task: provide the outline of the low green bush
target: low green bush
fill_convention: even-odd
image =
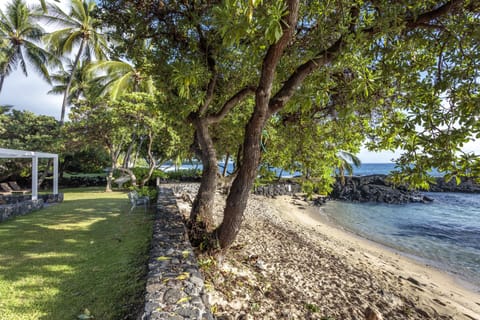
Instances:
[[[166,172],[167,176],[167,179],[173,180],[192,179],[197,179],[201,178],[202,172],[201,170],[197,169],[180,169],[182,170],[172,171]]]
[[[155,200],[157,196],[157,191],[155,187],[144,186],[142,187],[131,187],[130,189],[138,192],[139,196],[148,196],[150,200]]]

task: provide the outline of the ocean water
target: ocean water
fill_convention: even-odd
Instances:
[[[358,176],[377,174],[388,174],[395,169],[395,164],[393,163],[362,163],[360,167],[353,167],[353,175],[360,175]]]
[[[348,230],[361,236],[392,248],[404,254],[463,278],[480,290],[480,194],[442,193],[427,193],[434,201],[428,204],[412,204],[392,205],[376,203],[354,203],[335,201],[330,201],[320,208],[320,214],[332,222]],[[394,163],[371,164],[367,163],[353,169],[353,175],[387,174],[396,168]],[[289,177],[296,174],[274,169],[277,174],[282,173],[282,177]],[[184,165],[180,169],[201,169],[201,165]],[[233,173],[233,164],[229,162],[228,171]],[[223,163],[219,162],[219,172],[223,171]],[[432,175],[439,175],[436,171]],[[171,166],[169,170],[175,169]]]
[[[385,245],[411,257],[418,259],[425,263],[447,271],[469,282],[480,292],[480,194],[448,193],[427,193],[434,201],[428,204],[410,204],[394,205],[371,203],[353,203],[337,201],[330,201],[320,209],[320,214],[336,224],[363,237]],[[371,164],[364,174],[375,174],[384,173],[389,166],[383,164],[375,165]]]
[[[387,175],[396,168],[394,163],[364,163],[359,167],[353,167],[353,171],[352,174],[362,176],[362,175],[383,174]],[[178,169],[202,169],[202,164],[200,163],[191,164],[187,163],[183,163],[180,167],[176,167],[172,164],[165,164],[159,168],[165,171],[172,171]],[[287,178],[301,175],[301,172],[290,172],[282,170],[278,168],[271,168],[277,175],[281,175],[282,177]],[[231,174],[234,170],[234,164],[230,161],[227,166],[227,172]],[[220,160],[218,164],[220,174],[223,172],[224,163]],[[434,175],[439,175],[439,172],[433,171],[430,173]]]

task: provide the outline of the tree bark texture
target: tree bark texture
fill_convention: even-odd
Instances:
[[[299,0],[287,0],[288,10],[288,14],[282,26],[283,30],[283,34],[279,40],[274,44],[270,46],[263,60],[259,84],[255,93],[255,106],[254,111],[246,127],[243,149],[243,154],[242,161],[237,175],[231,186],[224,211],[224,217],[222,223],[215,231],[215,235],[218,239],[221,248],[228,248],[234,241],[240,229],[249,195],[255,179],[257,170],[261,157],[261,149],[260,145],[262,133],[267,120],[272,114],[269,110],[269,102],[272,95],[272,89],[277,66],[288,44],[292,38],[298,19]]]
[[[215,232],[221,248],[227,248],[233,243],[240,229],[243,218],[243,214],[245,210],[250,192],[256,176],[257,168],[260,162],[261,155],[260,142],[263,128],[267,119],[265,109],[264,112],[255,112],[248,124],[246,128],[247,134],[245,138],[244,143],[242,163],[236,177],[231,186],[226,202],[226,206],[224,210],[224,217],[222,223]]]
[[[208,123],[205,118],[198,117],[192,121],[196,130],[196,135],[200,150],[203,169],[199,190],[193,203],[190,215],[190,223],[206,229],[207,230],[212,226],[213,220],[213,209],[214,199],[217,183],[217,161],[215,148],[208,130]]]
[[[239,91],[228,100],[224,104],[218,113],[211,115],[204,115],[200,112],[190,114],[190,120],[195,128],[195,153],[199,154],[202,161],[203,169],[201,181],[199,189],[192,206],[189,220],[190,240],[195,242],[198,235],[205,234],[205,231],[209,231],[213,225],[213,209],[215,193],[217,188],[217,176],[218,172],[217,161],[217,156],[214,144],[209,131],[209,125],[214,125],[221,121],[235,105],[236,105],[243,99],[256,90],[252,87],[245,87]],[[204,104],[199,110],[205,112],[207,108]]]

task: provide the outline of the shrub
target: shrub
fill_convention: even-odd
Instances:
[[[138,181],[143,180],[148,174],[149,169],[148,168],[140,167],[136,167],[132,169],[132,170],[136,177]],[[157,177],[161,178],[162,179],[166,179],[168,176],[168,174],[159,169],[155,169],[151,176],[149,181],[155,181]]]
[[[148,196],[150,200],[155,200],[157,196],[157,191],[155,187],[152,187],[145,186],[141,187],[131,187],[130,189],[138,192],[139,196]]]
[[[180,169],[182,170],[172,171],[166,172],[167,178],[173,180],[196,180],[200,178],[201,178],[202,172],[201,170],[195,169]]]

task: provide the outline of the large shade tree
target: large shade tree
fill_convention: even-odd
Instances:
[[[197,196],[194,201],[190,219],[192,228],[208,229],[212,223],[211,216],[218,172],[217,161],[218,157],[211,132],[211,128],[216,126],[241,102],[249,95],[253,96],[254,88],[249,86],[247,74],[255,74],[251,64],[238,60],[234,49],[221,50],[222,40],[219,34],[213,30],[209,30],[211,5],[203,4],[197,7],[198,12],[192,11],[191,5],[185,6],[174,2],[162,17],[153,16],[155,26],[139,23],[143,19],[137,20],[136,13],[142,14],[151,9],[148,3],[139,4],[104,2],[108,13],[121,9],[122,22],[111,15],[112,23],[121,23],[118,34],[125,38],[127,54],[147,58],[151,64],[149,70],[155,78],[163,81],[159,84],[170,97],[169,102],[171,106],[181,106],[170,111],[173,117],[182,116],[195,131],[192,149],[203,164],[202,179]],[[139,50],[145,42],[149,43],[149,51]],[[154,63],[160,60],[164,63]],[[146,36],[135,37],[141,34]],[[235,94],[231,95],[232,90]]]
[[[189,88],[202,98],[188,118],[193,123],[201,118],[215,117],[215,111],[223,110],[221,96],[227,101],[239,97],[239,86],[223,86],[223,91],[208,90],[220,79],[229,79],[234,72],[254,94],[254,107],[245,129],[240,167],[227,198],[223,221],[211,234],[222,248],[230,247],[240,229],[243,215],[261,157],[263,132],[271,119],[284,118],[285,127],[305,123],[304,130],[319,130],[318,139],[332,140],[337,133],[346,133],[349,127],[333,126],[330,122],[343,118],[357,120],[366,136],[373,140],[372,149],[390,149],[399,146],[406,150],[399,163],[410,178],[410,182],[420,184],[425,178],[424,173],[434,166],[453,173],[457,177],[473,173],[469,168],[476,159],[475,155],[459,156],[460,146],[479,132],[478,88],[479,40],[478,33],[480,4],[476,1],[451,0],[447,1],[362,1],[348,0],[303,2],[298,0],[272,1],[246,1],[227,0],[220,2],[188,1],[182,3],[148,0],[134,2],[118,0],[105,2],[120,33],[136,39],[150,38],[154,47],[161,48],[167,38],[176,39],[181,45],[175,46],[170,57],[182,56],[189,73],[203,75],[184,80],[183,92]],[[207,129],[213,121],[199,122],[196,128],[200,147],[214,155],[213,145],[202,140],[198,130]],[[167,70],[173,63],[174,59],[163,59],[163,50],[157,50],[156,68],[151,71]],[[320,153],[311,148],[300,149],[307,165],[315,170],[318,161],[309,161]],[[362,140],[353,134],[348,151],[358,149]],[[338,153],[339,148],[331,148],[327,160]],[[232,65],[226,54],[235,56],[237,64]],[[212,101],[216,101],[216,110],[207,108]],[[335,146],[334,142],[324,144],[322,148]],[[201,85],[192,86],[192,79]],[[213,195],[210,188],[205,197]]]
[[[58,65],[58,60],[50,53],[41,46],[41,40],[45,33],[44,29],[36,22],[35,17],[34,10],[28,7],[24,0],[12,0],[7,6],[4,12],[0,10],[0,92],[1,92],[5,78],[14,70],[19,66],[24,74],[28,75],[27,64],[32,68],[48,82],[50,83],[50,77],[47,66],[52,65]]]
[[[71,122],[67,125],[67,129],[71,135],[72,139],[71,144],[79,146],[84,145],[91,145],[104,148],[109,156],[111,169],[107,178],[106,191],[108,192],[112,191],[113,172],[120,167],[120,160],[125,151],[132,142],[132,134],[135,123],[131,121],[132,117],[125,117],[125,110],[115,103],[102,99],[78,100],[72,108],[70,116]]]

